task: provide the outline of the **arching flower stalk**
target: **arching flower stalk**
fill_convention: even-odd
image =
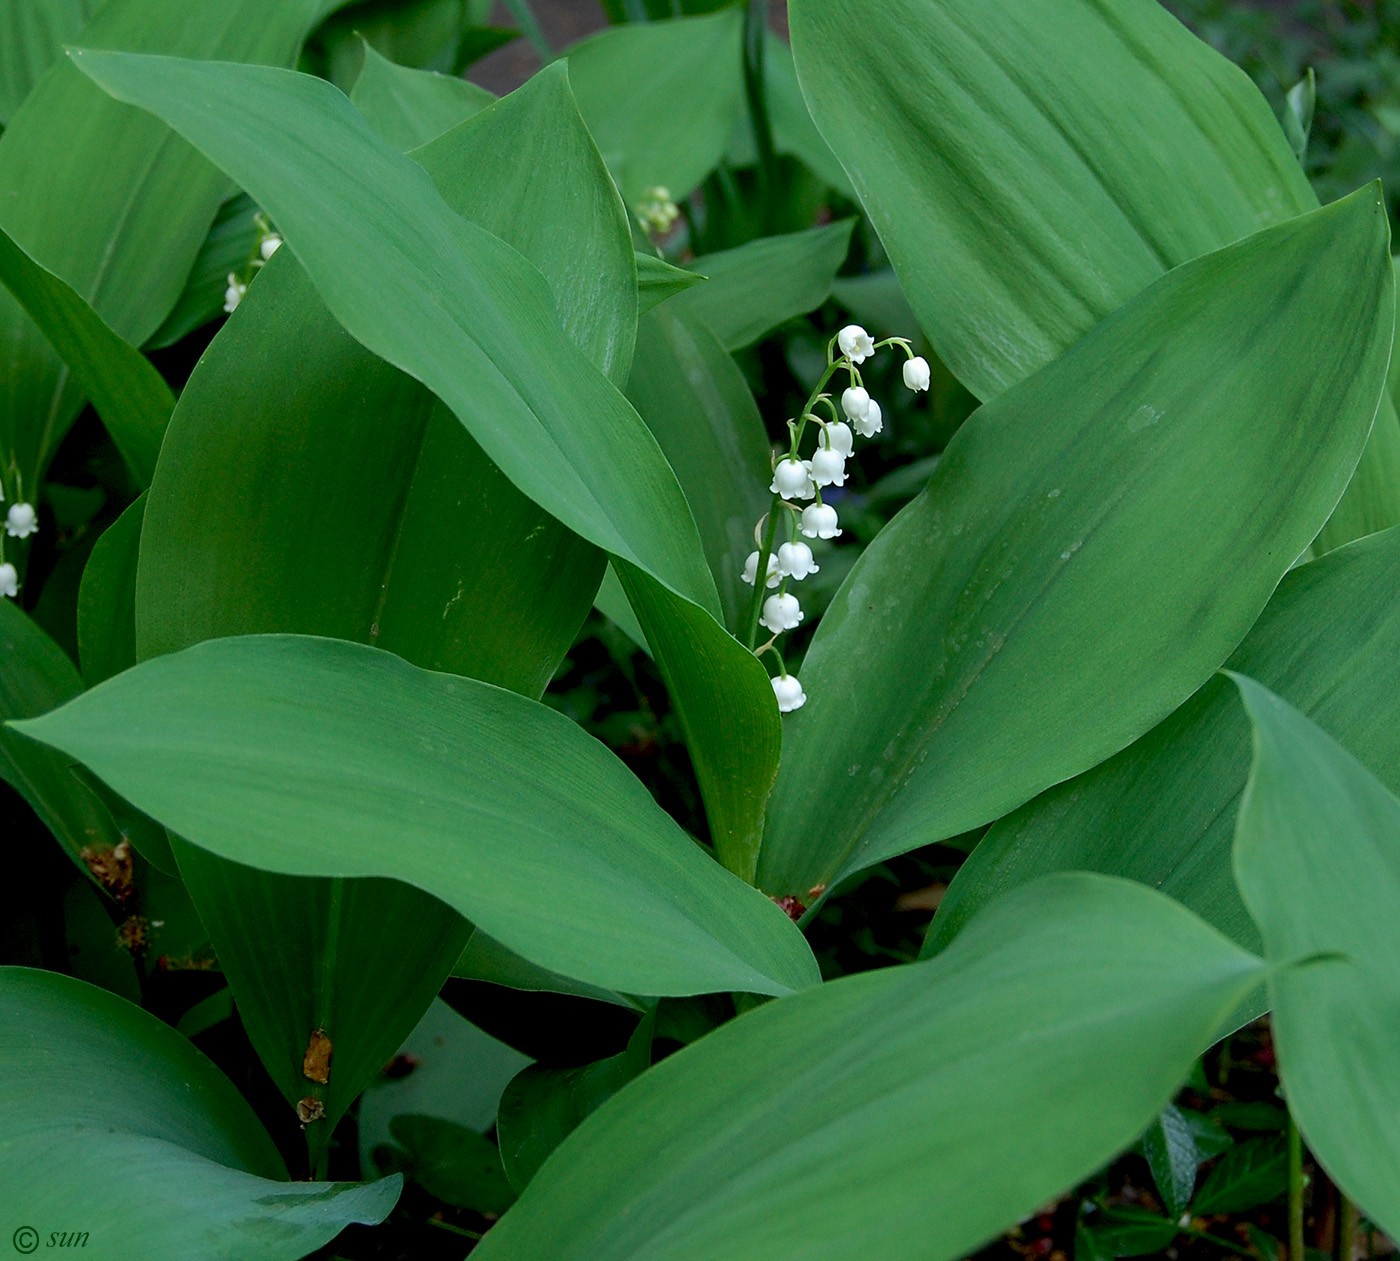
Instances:
[[[826,368],[808,398],[798,419],[788,421],[790,439],[787,453],[774,461],[770,509],[755,527],[756,550],[747,557],[741,579],[755,588],[746,623],[746,645],[759,656],[772,652],[778,663],[778,673],[770,678],[781,713],[799,709],[807,699],[800,681],[788,672],[776,642],[781,635],[797,627],[806,617],[796,596],[787,587],[819,570],[806,539],[829,539],[841,535],[836,508],[822,501],[822,489],[845,484],[846,462],[854,452],[855,434],[868,439],[883,431],[882,410],[865,387],[858,367],[883,347],[897,346],[904,351],[903,381],[910,390],[927,391],[932,376],[926,359],[915,355],[908,339],[893,337],[877,343],[857,324],[842,328],[828,343]],[[833,376],[844,370],[850,380],[840,397],[840,414],[826,389]],[[799,452],[808,421],[819,429],[813,454],[804,459]],[[771,632],[771,639],[755,649],[759,626]],[[818,415],[817,408],[825,408],[831,419]],[[777,594],[764,596],[765,589],[778,588]],[[766,574],[763,584],[756,581],[759,573]]]

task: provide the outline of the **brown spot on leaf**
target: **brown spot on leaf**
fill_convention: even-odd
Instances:
[[[786,895],[781,897],[773,896],[770,900],[774,901],[794,922],[798,921],[808,908],[797,898],[791,895]]]
[[[808,891],[808,899],[809,905],[813,903],[825,893],[828,887],[827,883],[820,883],[811,887]]]
[[[308,1079],[323,1085],[328,1083],[331,1057],[333,1049],[332,1042],[321,1028],[312,1032],[303,1060],[303,1075]]]
[[[131,915],[117,929],[117,939],[120,946],[135,956],[145,951],[149,942],[149,922],[145,917],[138,915]]]
[[[133,855],[129,841],[124,839],[113,848],[101,850],[93,846],[86,846],[80,852],[80,857],[96,880],[115,900],[124,905],[133,894]]]
[[[324,1104],[319,1100],[311,1097],[307,1097],[300,1100],[296,1106],[297,1117],[304,1127],[322,1118],[325,1114]]]
[[[417,1057],[403,1053],[395,1055],[381,1070],[381,1075],[389,1080],[401,1080],[409,1076],[418,1066],[420,1061]]]

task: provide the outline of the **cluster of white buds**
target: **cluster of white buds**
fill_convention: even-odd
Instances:
[[[37,513],[33,505],[20,499],[9,506],[5,519],[5,537],[23,540],[37,532],[39,527]],[[19,588],[18,571],[14,564],[4,559],[3,547],[0,547],[0,597],[13,599],[17,596]],[[0,502],[5,499],[4,491],[0,488]]]
[[[240,279],[240,273],[232,272],[228,274],[223,310],[230,315],[235,311],[245,295],[253,274],[270,260],[283,243],[283,238],[271,226],[265,215],[260,212],[253,219],[258,233],[254,253],[244,270],[245,279]]]
[[[681,212],[666,186],[656,186],[647,190],[635,208],[637,219],[642,228],[652,236],[665,237],[670,231]]]
[[[903,369],[903,383],[914,392],[928,390],[932,374],[926,359],[915,355],[907,339],[893,337],[877,344],[863,327],[850,325],[841,329],[828,347],[827,367],[797,421],[789,421],[790,442],[788,452],[774,463],[770,491],[775,497],[774,505],[755,527],[755,540],[760,547],[748,556],[742,574],[743,582],[755,586],[760,566],[766,564],[765,587],[782,589],[759,602],[757,590],[753,600],[749,644],[760,624],[774,636],[755,652],[773,652],[779,659],[779,673],[770,679],[781,713],[799,709],[808,699],[797,677],[789,675],[775,646],[778,636],[799,626],[806,617],[796,596],[787,590],[788,581],[800,581],[819,570],[809,544],[796,537],[830,540],[842,534],[836,509],[822,500],[823,488],[844,486],[847,460],[853,455],[856,435],[869,439],[883,431],[883,412],[864,387],[858,367],[884,346],[898,345],[907,356]],[[849,373],[849,384],[841,396],[841,416],[823,387],[839,369]],[[817,447],[809,458],[800,458],[799,445],[808,421],[820,427]],[[787,519],[792,537],[773,548],[780,521]],[[827,407],[830,420],[814,413],[818,405]]]

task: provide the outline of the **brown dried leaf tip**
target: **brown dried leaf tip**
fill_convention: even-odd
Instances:
[[[299,1101],[296,1106],[297,1117],[304,1127],[322,1118],[325,1114],[324,1104],[319,1100],[308,1096]]]
[[[790,894],[781,897],[773,896],[769,899],[776,903],[794,922],[799,921],[808,908],[798,899]]]
[[[328,1083],[333,1044],[322,1028],[312,1032],[303,1060],[303,1074],[307,1079],[323,1085]]]
[[[113,898],[124,905],[133,894],[133,856],[130,842],[125,839],[109,850],[100,850],[93,846],[86,846],[80,852],[80,857],[94,877]]]

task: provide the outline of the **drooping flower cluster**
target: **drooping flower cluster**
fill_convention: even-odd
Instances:
[[[30,503],[19,499],[10,505],[6,511],[4,537],[25,540],[39,530],[36,508]],[[18,570],[12,562],[5,559],[3,544],[0,542],[0,598],[16,598],[19,589]],[[0,502],[5,498],[3,488],[0,488]]]
[[[883,411],[866,390],[858,367],[884,346],[896,345],[905,351],[903,383],[914,392],[928,390],[932,374],[926,359],[915,355],[907,339],[890,338],[877,344],[860,325],[847,325],[829,343],[826,369],[797,420],[788,422],[790,440],[788,452],[774,463],[770,490],[775,497],[772,508],[755,526],[757,549],[748,556],[742,574],[743,582],[756,585],[760,566],[765,570],[764,587],[778,591],[761,600],[757,588],[752,602],[749,645],[752,649],[758,625],[770,631],[773,638],[755,650],[759,655],[771,651],[778,658],[779,672],[771,680],[781,713],[799,709],[808,699],[797,677],[788,674],[775,642],[779,636],[800,626],[805,615],[796,596],[787,590],[789,582],[798,582],[820,570],[810,546],[800,538],[829,540],[842,534],[836,509],[821,498],[824,488],[845,486],[847,461],[853,454],[856,435],[869,439],[883,431]],[[844,369],[850,380],[841,397],[840,415],[825,388],[832,375]],[[813,422],[820,430],[815,451],[805,459],[799,454],[806,423]],[[783,522],[789,539],[773,547]],[[830,418],[815,413],[818,406],[827,408]]]
[[[650,236],[663,237],[670,232],[680,214],[680,210],[666,187],[657,186],[647,190],[635,208],[638,223]]]
[[[245,296],[253,275],[274,255],[283,242],[283,238],[273,230],[265,216],[258,212],[254,221],[258,231],[254,254],[241,273],[235,272],[228,273],[223,310],[230,315],[235,311]]]

